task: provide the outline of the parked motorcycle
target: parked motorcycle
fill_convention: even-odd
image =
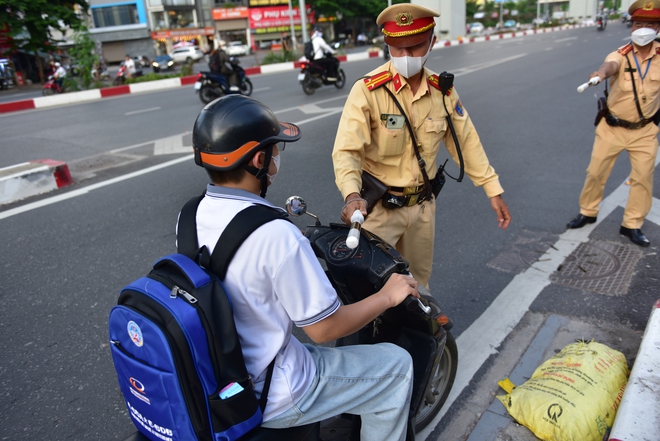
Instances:
[[[406,441],[414,441],[416,432],[420,431],[432,421],[446,401],[454,382],[458,361],[457,345],[451,333],[452,322],[442,311],[430,293],[420,288],[422,298],[418,300],[410,296],[400,305],[388,310],[366,327],[354,334],[336,341],[336,346],[390,342],[405,348],[413,358],[414,376],[410,417]],[[408,263],[395,249],[373,234],[365,230],[360,231],[343,224],[322,225],[319,218],[307,212],[306,202],[298,196],[292,196],[287,201],[287,211],[293,216],[309,215],[315,219],[315,224],[306,228],[305,233],[316,255],[323,264],[326,274],[337,292],[343,304],[355,303],[379,291],[393,273],[408,273]],[[326,421],[284,429],[270,429],[259,427],[243,437],[241,441],[338,441],[359,440],[359,416],[342,415]],[[123,441],[147,441],[146,437],[138,432]]]
[[[339,67],[336,81],[328,81],[324,67],[316,63],[307,61],[300,64],[301,70],[298,76],[299,81],[305,94],[310,95],[314,94],[315,90],[325,85],[334,85],[338,90],[344,87],[346,80],[344,70]]]
[[[42,90],[42,96],[50,96],[56,94],[65,93],[65,88],[63,85],[61,86],[57,83],[52,75],[48,75],[48,81],[43,85]]]
[[[127,76],[126,67],[122,62],[114,80],[112,84],[116,86],[125,84]],[[143,75],[143,71],[140,67],[136,66],[136,69],[132,77],[139,77]]]
[[[253,86],[250,80],[246,75],[245,71],[240,65],[240,60],[236,57],[230,57],[230,63],[235,73],[237,74],[239,83],[239,91],[231,91],[227,77],[223,74],[204,71],[198,73],[198,79],[194,86],[194,90],[199,93],[200,100],[206,104],[222,96],[232,94],[241,94],[246,96],[250,96],[253,90]]]

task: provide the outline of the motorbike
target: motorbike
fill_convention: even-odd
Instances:
[[[197,80],[194,86],[194,90],[198,93],[201,101],[206,104],[222,96],[232,94],[241,94],[246,96],[250,96],[253,90],[253,86],[249,78],[246,76],[245,71],[240,65],[240,60],[236,57],[230,57],[230,63],[235,73],[237,74],[239,83],[239,91],[231,91],[227,77],[223,74],[206,71],[199,72]]]
[[[312,61],[301,62],[301,70],[298,76],[299,81],[305,94],[310,95],[314,94],[315,90],[325,85],[333,85],[338,89],[343,88],[346,82],[346,78],[343,69],[339,68],[337,73],[337,77],[336,81],[328,81],[324,67]],[[326,55],[326,57],[330,57],[332,55]]]
[[[410,408],[410,417],[406,441],[414,441],[415,434],[427,426],[439,412],[448,397],[456,376],[458,357],[456,342],[450,331],[453,323],[443,312],[431,294],[420,287],[421,300],[410,296],[401,304],[386,311],[373,322],[356,333],[336,341],[335,346],[390,342],[405,348],[413,359],[414,377]],[[306,203],[300,196],[292,196],[287,200],[286,207],[291,216],[309,215],[315,219],[315,223],[307,227],[304,232],[343,304],[355,303],[380,290],[393,273],[408,274],[408,262],[390,245],[366,230],[343,224],[322,225],[318,217],[308,212]],[[258,427],[243,437],[243,441],[359,441],[360,418],[352,415],[341,415],[331,419],[316,423],[284,429],[270,429]],[[137,432],[123,441],[148,441],[145,436]]]
[[[122,62],[114,80],[112,84],[116,86],[125,84],[127,75],[126,72],[126,67]],[[143,75],[143,71],[140,67],[136,66],[136,70],[132,76],[134,77],[138,77]]]
[[[605,17],[599,16],[597,19],[596,23],[597,25],[597,30],[601,31],[605,29],[607,24]]]
[[[42,90],[42,96],[50,96],[56,94],[64,93],[65,89],[63,85],[61,86],[57,83],[52,75],[48,75],[48,81],[43,85]]]

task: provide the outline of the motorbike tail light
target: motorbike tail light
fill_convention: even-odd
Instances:
[[[202,79],[203,77],[202,73],[200,73],[202,72],[198,73],[197,77],[198,79]]]
[[[307,64],[303,62],[303,63],[300,64],[301,69],[303,69],[307,68]]]
[[[448,316],[444,315],[446,314],[442,314],[436,318],[437,323],[441,326],[443,326],[443,327],[451,322],[451,321]]]

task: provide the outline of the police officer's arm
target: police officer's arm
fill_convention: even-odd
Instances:
[[[602,81],[612,76],[617,73],[621,65],[615,61],[607,61],[603,63],[599,69],[591,74],[589,78],[593,78],[597,76],[600,77],[601,81]]]
[[[472,181],[475,186],[481,186],[489,197],[491,206],[496,213],[499,228],[506,229],[510,223],[511,217],[508,207],[501,196],[504,191],[499,182],[499,178],[490,164],[475,128],[466,109],[463,107],[455,88],[451,92],[447,105],[460,146],[464,161],[465,173]],[[459,163],[456,147],[450,132],[448,128],[444,138],[444,143],[455,162]],[[448,108],[450,103],[452,107]]]
[[[342,210],[341,217],[346,224],[350,223],[350,218],[353,212],[358,209],[366,216],[366,202],[360,198],[362,161],[365,155],[364,150],[365,146],[371,143],[371,110],[368,98],[368,91],[360,81],[353,86],[346,103],[339,124],[332,155],[336,183],[346,203]]]
[[[305,333],[317,344],[324,343],[355,333],[374,320],[386,310],[399,304],[409,295],[419,297],[417,283],[413,277],[397,274],[393,274],[381,290],[359,302],[347,305],[341,305],[334,313],[322,320],[311,325],[302,327]]]

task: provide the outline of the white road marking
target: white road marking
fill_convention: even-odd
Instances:
[[[270,87],[263,87],[261,88],[253,89],[253,93],[256,92],[262,91],[269,90],[272,88]]]
[[[579,37],[565,37],[567,38],[563,38],[555,40],[554,41],[555,43],[559,43],[572,40],[575,40]]]
[[[456,339],[458,348],[459,362],[455,382],[445,404],[434,420],[422,431],[415,436],[417,440],[425,440],[438,424],[451,405],[467,386],[472,378],[490,356],[495,353],[504,340],[517,325],[542,290],[551,283],[549,277],[580,244],[589,241],[589,233],[613,211],[620,206],[625,207],[629,190],[624,181],[619,187],[602,201],[596,222],[580,229],[566,230],[552,246],[528,269],[514,277],[511,281],[485,311]],[[655,207],[646,219],[660,225],[660,200],[654,198],[653,202]],[[660,156],[656,156],[656,168],[660,160]]]
[[[488,68],[496,66],[528,55],[527,53],[523,53],[510,57],[481,64],[469,66],[462,68],[454,70],[454,76],[456,77],[464,75]]]
[[[150,108],[139,110],[127,112],[124,114],[127,116],[143,113],[155,111],[161,109],[161,107],[152,107],[154,108]]]

